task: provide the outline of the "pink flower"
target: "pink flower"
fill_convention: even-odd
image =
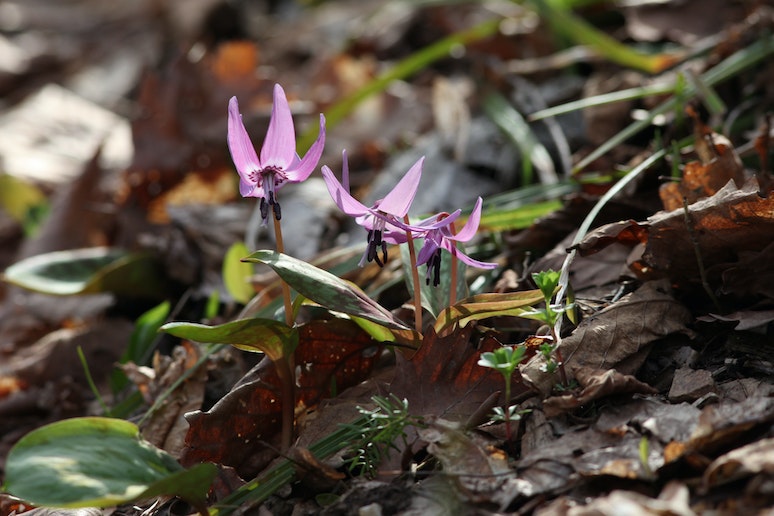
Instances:
[[[230,98],[228,110],[228,145],[240,179],[240,194],[245,197],[257,197],[261,199],[260,206],[263,224],[267,223],[269,207],[271,207],[277,220],[281,218],[280,207],[276,197],[276,192],[287,183],[296,183],[306,180],[316,167],[322,154],[325,140],[325,118],[321,113],[319,136],[302,160],[297,153],[294,125],[284,90],[276,83],[273,94],[273,106],[268,129],[261,151],[259,159],[243,123],[236,97]]]
[[[375,261],[381,267],[387,259],[387,243],[400,244],[407,240],[405,232],[408,227],[401,220],[407,213],[417,191],[421,176],[424,157],[419,159],[388,194],[383,199],[376,201],[372,207],[367,207],[352,197],[349,190],[349,175],[346,151],[343,151],[343,173],[341,184],[328,166],[322,166],[322,173],[329,192],[337,206],[346,214],[355,218],[357,223],[368,230],[367,248],[359,264],[362,268],[366,262]],[[379,250],[382,250],[382,260],[378,256]]]
[[[428,285],[432,274],[433,285],[437,286],[440,282],[441,251],[445,250],[451,253],[464,263],[471,266],[483,269],[492,269],[497,267],[497,263],[482,262],[469,257],[457,248],[456,243],[469,241],[475,234],[479,226],[483,200],[479,197],[473,210],[464,227],[457,234],[452,233],[453,223],[459,216],[461,212],[457,210],[451,214],[445,213],[438,214],[423,220],[416,224],[409,226],[413,236],[417,238],[424,238],[424,243],[417,257],[417,266],[427,264],[426,281]]]

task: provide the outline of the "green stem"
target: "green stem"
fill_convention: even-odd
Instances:
[[[419,283],[419,278],[418,269],[416,261],[416,255],[413,236],[410,231],[406,231],[408,248],[411,262],[410,267],[412,272],[415,319],[415,328],[417,332],[421,333],[422,329],[422,316],[421,295],[421,291]],[[408,225],[410,221],[408,215],[405,215],[403,220]]]
[[[511,387],[511,382],[512,378],[511,376],[513,371],[510,371],[505,379],[505,413],[506,435],[506,439],[509,443],[511,441],[512,435],[510,413]]]

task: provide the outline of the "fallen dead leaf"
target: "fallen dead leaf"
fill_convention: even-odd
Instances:
[[[563,339],[559,345],[564,359],[568,375],[573,376],[574,372],[584,367],[604,370],[613,369],[624,375],[635,374],[644,361],[653,343],[669,335],[680,333],[691,336],[693,332],[685,326],[693,319],[688,310],[672,296],[669,284],[664,281],[651,281],[645,283],[637,290],[597,313],[583,320],[570,336]],[[543,356],[536,356],[520,368],[522,375],[537,389],[545,395],[550,393],[558,381],[558,374],[549,375],[541,369],[544,363]]]
[[[706,470],[703,476],[703,486],[705,491],[718,486],[762,473],[770,476],[774,474],[774,438],[766,438],[735,449],[715,459]]]
[[[659,391],[629,375],[625,375],[613,370],[601,370],[586,366],[574,368],[574,376],[583,389],[577,394],[573,393],[561,396],[550,397],[544,401],[544,409],[546,416],[550,418],[567,411],[571,411],[591,402],[612,395],[640,393],[641,394],[655,394]]]

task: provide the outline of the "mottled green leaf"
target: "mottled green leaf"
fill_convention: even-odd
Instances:
[[[120,249],[99,247],[60,251],[37,255],[20,261],[7,268],[3,276],[5,281],[26,289],[47,294],[64,296],[105,292],[110,292],[121,296],[147,298],[157,298],[165,293],[165,282],[160,265],[151,255],[131,253]]]
[[[252,318],[233,321],[215,326],[210,326],[196,323],[176,322],[166,324],[159,329],[177,337],[205,343],[228,344],[243,350],[251,352],[263,352],[274,362],[290,355],[295,349],[298,343],[298,331],[277,320],[258,318]]]
[[[441,335],[443,331],[456,325],[460,327],[466,326],[469,322],[497,316],[519,316],[532,309],[531,305],[543,301],[543,293],[539,290],[530,290],[510,293],[493,293],[481,294],[469,297],[444,310],[438,318],[434,326],[437,334]]]
[[[385,327],[402,330],[410,329],[405,324],[398,320],[387,310],[371,299],[357,286],[308,263],[274,251],[261,250],[255,252],[245,259],[245,261],[264,263],[268,265],[296,291],[327,309],[363,318],[377,323]]]
[[[214,464],[203,464],[186,471],[169,455],[141,438],[137,426],[124,420],[95,417],[84,417],[64,420],[41,427],[23,437],[9,452],[6,462],[6,489],[15,496],[39,506],[74,508],[81,507],[105,507],[163,494],[180,496],[198,507],[203,507],[207,491],[216,472]]]

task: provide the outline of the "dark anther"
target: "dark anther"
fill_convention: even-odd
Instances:
[[[433,286],[436,287],[440,284],[440,276],[441,262],[442,260],[441,255],[441,251],[439,248],[433,255],[430,259],[427,264],[428,272],[426,279],[426,284],[429,285],[430,283],[430,272],[432,272],[433,278]]]
[[[264,220],[268,218],[269,205],[266,201],[265,198],[261,198],[260,203],[260,209],[261,215]]]
[[[387,244],[382,239],[382,232],[378,230],[368,230],[368,244],[366,257],[368,262],[375,261],[379,267],[383,267],[387,260]],[[379,258],[379,248],[382,252],[382,259]]]

